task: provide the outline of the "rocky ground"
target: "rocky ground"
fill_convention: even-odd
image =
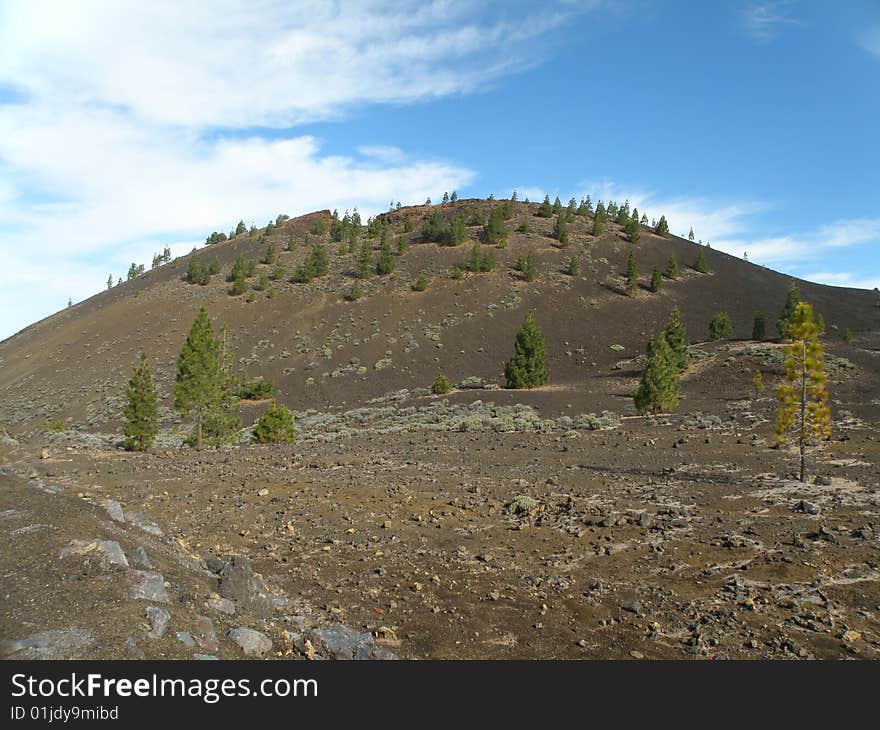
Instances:
[[[767,421],[745,407],[729,418],[683,416],[623,420],[599,430],[551,427],[526,431],[356,432],[332,441],[313,439],[288,447],[243,447],[199,453],[174,448],[141,455],[94,447],[84,438],[6,440],[0,451],[0,527],[5,535],[0,561],[0,624],[6,657],[188,657],[621,658],[880,658],[880,448],[876,429],[857,419],[838,421],[835,439],[815,455],[809,483],[794,482],[795,454],[767,447]],[[772,398],[755,408],[772,408]]]

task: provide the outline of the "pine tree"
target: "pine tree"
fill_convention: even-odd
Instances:
[[[397,246],[396,248],[398,256],[402,256],[406,253],[408,246],[406,238],[404,235],[400,235],[397,240]]]
[[[693,228],[691,226],[688,236],[688,240],[692,242],[695,240],[695,236]]]
[[[504,222],[505,216],[505,212],[502,206],[496,206],[492,210],[484,227],[484,239],[487,243],[500,246],[505,246],[508,234]]]
[[[766,327],[765,318],[762,311],[759,309],[754,314],[752,334],[752,339],[756,341],[763,341],[766,336]]]
[[[345,296],[346,301],[356,301],[362,296],[362,292],[359,284],[356,280],[352,285],[349,291]]]
[[[454,190],[451,195],[450,198],[450,202],[454,203],[458,201],[458,196],[457,191]]]
[[[560,247],[566,248],[569,242],[569,237],[567,229],[566,216],[565,212],[560,212],[557,217],[554,229],[554,236],[559,243]]]
[[[113,286],[113,278],[111,273],[108,277],[107,284],[107,288],[108,290],[112,288]]]
[[[361,245],[356,274],[357,278],[362,279],[368,279],[372,274],[372,250],[369,242],[365,239]]]
[[[730,337],[733,334],[731,321],[729,315],[725,312],[720,312],[713,317],[709,324],[709,333],[712,340],[722,340]]]
[[[157,405],[157,396],[152,376],[145,353],[141,352],[139,364],[134,370],[125,391],[126,403],[123,410],[125,419],[124,430],[124,445],[127,450],[144,451],[151,447],[158,432]]]
[[[390,273],[394,270],[396,263],[393,256],[389,239],[383,242],[378,256],[376,262],[375,270],[378,275],[386,275]]]
[[[695,261],[693,267],[697,271],[701,273],[709,273],[709,267],[707,261],[706,261],[703,247],[700,247]]]
[[[653,270],[651,279],[650,284],[650,291],[654,293],[659,292],[662,286],[662,276],[659,267],[655,266]]]
[[[850,327],[846,327],[842,336],[845,343],[851,343],[853,339],[853,335]]]
[[[669,234],[669,226],[664,214],[662,215],[655,229],[656,233],[661,236]]]
[[[564,273],[570,276],[574,277],[578,276],[579,272],[579,263],[576,257],[573,256],[568,259],[564,272]]]
[[[516,336],[515,345],[515,353],[505,366],[505,375],[508,388],[533,388],[544,384],[549,377],[545,362],[546,347],[543,333],[534,321],[533,314],[529,312]]]
[[[537,277],[537,258],[534,250],[530,249],[525,257],[520,257],[517,259],[515,268],[522,273],[525,281],[531,282]]]
[[[755,392],[755,401],[759,398],[760,393],[763,391],[764,387],[763,377],[760,370],[755,370],[752,382]]]
[[[547,218],[552,217],[554,211],[548,195],[546,195],[536,214],[538,217]]]
[[[780,337],[787,340],[790,336],[790,324],[796,309],[801,300],[801,296],[798,288],[795,282],[792,281],[787,291],[785,304],[776,324]]]
[[[253,431],[253,441],[257,443],[293,443],[296,438],[296,432],[291,411],[282,405],[273,402],[271,406],[263,413],[254,426]]]
[[[607,214],[606,209],[602,201],[600,200],[597,205],[593,221],[592,236],[600,236],[604,232],[605,226],[605,222],[607,218]]]
[[[227,352],[215,334],[206,310],[201,307],[177,359],[177,373],[174,391],[175,407],[184,418],[192,418],[195,422],[197,448],[201,449],[205,430],[219,438],[225,435],[238,424],[236,415],[238,404],[233,392]]]
[[[628,295],[632,295],[637,290],[638,284],[638,269],[634,251],[631,251],[627,260],[626,279],[626,291]]]
[[[624,224],[624,230],[630,242],[637,246],[640,240],[641,227],[638,221],[633,219],[628,219]]]
[[[662,334],[664,338],[669,346],[672,353],[672,360],[676,368],[680,372],[686,370],[688,362],[688,353],[686,339],[686,332],[679,308],[675,307],[671,312],[670,319],[665,329]]]
[[[664,274],[668,278],[673,280],[677,279],[680,274],[680,270],[674,253],[672,253],[667,262]]]
[[[787,347],[784,380],[778,391],[779,408],[777,415],[775,433],[778,445],[783,445],[791,431],[795,430],[800,452],[800,481],[804,482],[806,478],[806,446],[809,441],[827,439],[831,437],[831,419],[826,386],[827,378],[824,365],[824,349],[819,340],[820,331],[814,320],[812,305],[801,301],[796,307],[788,324],[788,334],[793,343]]]
[[[277,259],[277,255],[275,247],[273,243],[269,243],[266,248],[262,262],[267,265],[271,265],[275,263]]]
[[[647,359],[638,390],[634,397],[635,407],[640,414],[665,412],[673,410],[679,404],[679,387],[678,374],[673,353],[665,336],[661,334],[647,343]]]

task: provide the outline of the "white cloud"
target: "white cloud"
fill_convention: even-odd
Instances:
[[[804,279],[815,282],[835,286],[863,289],[869,289],[880,288],[880,274],[873,276],[866,276],[849,272],[829,272],[819,272],[809,273],[803,276]]]
[[[880,58],[880,25],[875,25],[864,31],[858,38],[858,43],[862,48]]]
[[[665,196],[653,191],[622,185],[613,181],[606,180],[597,182],[586,182],[579,185],[581,191],[577,197],[590,194],[594,204],[601,199],[607,204],[611,200],[621,203],[627,200],[650,219],[665,215],[672,233],[686,236],[692,227],[698,240],[710,242],[712,246],[738,255],[742,253],[742,238],[753,224],[752,217],[765,209],[765,205],[752,201],[725,201],[707,197]]]
[[[798,25],[802,22],[792,17],[789,13],[794,3],[790,0],[775,0],[777,1],[752,3],[742,10],[742,21],[746,34],[755,41],[761,43],[774,39],[783,27]]]
[[[527,68],[540,60],[542,36],[583,7],[511,12],[503,20],[488,20],[482,5],[446,0],[419,3],[394,0],[331,3],[276,0],[220,0],[210,3],[93,1],[78,4],[33,0],[4,5],[0,34],[0,81],[21,91],[19,103],[0,105],[0,221],[5,268],[17,276],[0,290],[0,337],[64,305],[69,294],[76,301],[103,287],[109,268],[123,274],[130,261],[146,261],[168,241],[178,241],[183,252],[213,230],[230,228],[240,217],[261,225],[281,212],[294,215],[325,207],[358,208],[365,214],[385,209],[391,199],[414,203],[469,184],[476,175],[464,166],[443,160],[417,159],[395,147],[352,140],[352,156],[325,154],[320,139],[289,130],[300,122],[340,118],[353,107],[370,103],[405,103],[483,89],[504,74]]]

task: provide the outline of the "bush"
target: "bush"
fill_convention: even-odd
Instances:
[[[349,291],[345,296],[346,301],[357,301],[362,295],[362,291],[358,282],[356,280],[352,285]]]
[[[427,289],[429,284],[429,280],[423,272],[421,272],[418,277],[416,281],[413,283],[412,288],[415,291],[421,292]]]
[[[537,277],[537,259],[534,251],[530,250],[526,256],[518,258],[515,266],[516,270],[522,273],[525,281],[531,282]]]
[[[457,245],[464,241],[467,236],[467,227],[464,217],[456,216],[448,223],[444,222],[439,210],[434,210],[431,214],[421,230],[421,239],[426,242],[434,242],[443,245]]]
[[[529,234],[533,232],[533,230],[529,223],[524,221],[517,226],[515,230],[516,232],[525,234]]]
[[[508,234],[504,222],[506,219],[506,210],[504,205],[499,205],[493,209],[484,228],[484,240],[491,245],[505,246]]]
[[[293,443],[296,438],[296,432],[291,412],[284,406],[273,403],[255,424],[253,431],[253,440],[257,443]]]
[[[729,316],[726,312],[722,312],[715,315],[710,322],[709,327],[709,333],[712,340],[722,340],[730,337],[733,333],[731,321]]]
[[[239,378],[234,391],[237,398],[244,400],[262,400],[273,397],[277,394],[277,386],[271,381],[258,377],[253,379]]]
[[[578,276],[579,272],[579,265],[578,261],[576,257],[570,257],[567,262],[566,266],[562,272],[568,275],[574,277]]]
[[[453,386],[451,381],[443,374],[438,374],[431,388],[432,393],[436,395],[445,395],[451,392]]]

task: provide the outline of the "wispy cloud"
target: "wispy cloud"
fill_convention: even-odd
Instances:
[[[880,58],[880,25],[874,25],[866,30],[858,36],[858,42],[861,47],[870,53]]]
[[[261,225],[281,212],[294,215],[318,208],[358,206],[366,214],[385,208],[391,199],[412,203],[472,183],[476,174],[462,164],[408,155],[405,150],[353,140],[351,155],[327,155],[319,138],[294,131],[299,123],[341,118],[354,107],[380,103],[407,103],[482,90],[504,75],[528,68],[542,59],[543,38],[579,8],[562,5],[505,15],[468,2],[383,0],[332,3],[277,0],[219,0],[210,4],[97,0],[82,5],[35,0],[4,5],[0,34],[0,252],[20,275],[0,291],[0,337],[64,304],[69,294],[78,300],[99,289],[112,265],[123,271],[129,261],[176,240],[184,251],[214,229],[231,226],[240,216]]]
[[[786,27],[796,26],[801,24],[800,20],[791,16],[794,4],[791,0],[778,0],[771,2],[761,2],[751,3],[743,9],[741,19],[744,30],[749,37],[756,42],[764,43],[773,39]]]

